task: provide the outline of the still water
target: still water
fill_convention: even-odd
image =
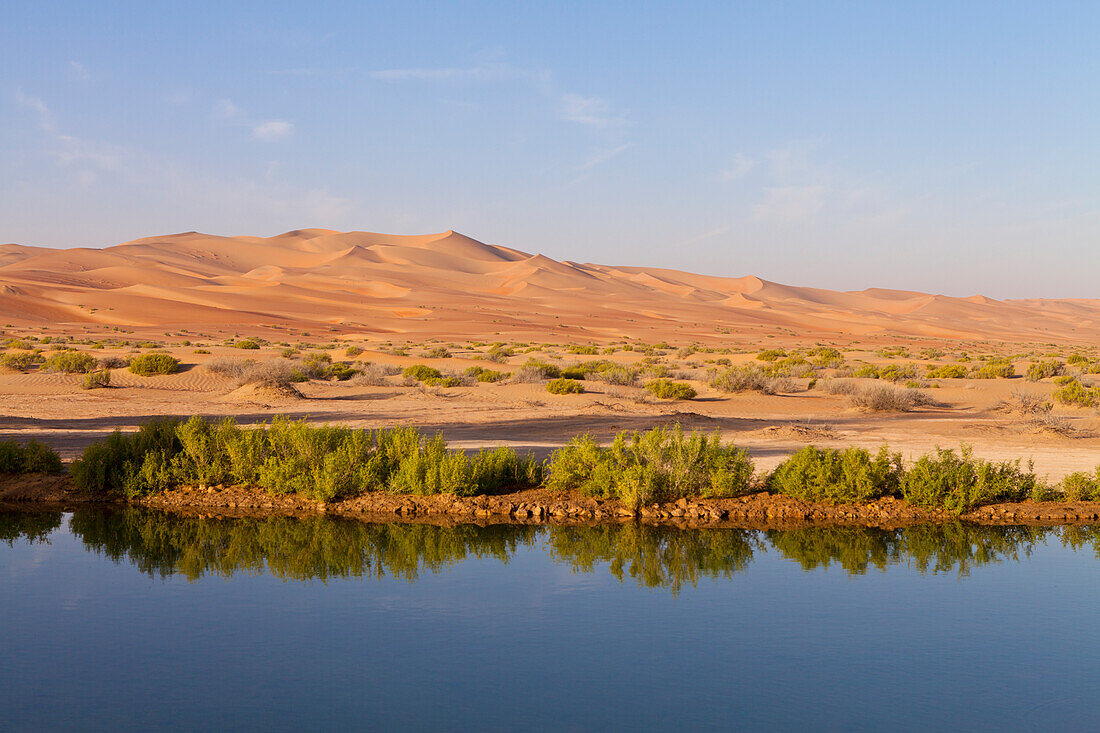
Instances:
[[[1100,730],[1100,529],[928,526],[907,529],[677,530],[630,525],[589,528],[367,524],[326,518],[245,520],[183,518],[128,508],[57,513],[0,511],[0,730],[637,730],[641,729],[862,730]]]

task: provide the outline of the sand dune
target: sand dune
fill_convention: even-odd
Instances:
[[[0,319],[18,325],[118,325],[164,328],[214,324],[246,332],[261,325],[322,326],[359,334],[403,333],[411,337],[478,338],[494,334],[512,337],[621,337],[713,341],[741,332],[757,336],[789,329],[806,336],[874,335],[1035,341],[1094,342],[1100,337],[1100,300],[995,300],[980,295],[964,298],[876,288],[847,292],[784,285],[752,277],[718,277],[665,269],[566,262],[483,243],[452,231],[430,235],[408,236],[306,229],[271,237],[223,237],[192,232],[146,238],[111,247],[59,250],[10,244],[0,246]]]

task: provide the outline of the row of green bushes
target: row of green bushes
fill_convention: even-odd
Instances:
[[[696,430],[687,435],[680,427],[620,433],[609,446],[600,446],[591,435],[580,436],[556,451],[543,463],[504,447],[469,455],[448,448],[440,435],[428,437],[413,427],[371,430],[312,425],[280,418],[254,428],[243,428],[229,418],[216,422],[196,416],[187,421],[156,419],[130,435],[117,432],[88,448],[71,468],[78,488],[95,492],[118,491],[134,497],[180,486],[235,484],[258,486],[274,494],[296,493],[326,502],[380,489],[396,493],[477,495],[540,486],[621,501],[631,507],[692,497],[732,497],[764,489],[812,502],[860,503],[892,495],[913,505],[961,513],[988,503],[1025,500],[1100,500],[1100,467],[1095,474],[1071,474],[1057,488],[1046,483],[1018,461],[995,462],[976,458],[967,446],[958,451],[939,449],[906,466],[899,455],[884,448],[874,454],[856,447],[841,450],[808,446],[787,458],[767,476],[757,476],[747,451]],[[50,449],[33,442],[26,447],[0,442],[0,472],[60,471],[60,462]]]

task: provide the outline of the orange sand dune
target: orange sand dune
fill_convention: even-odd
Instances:
[[[966,298],[881,289],[846,292],[783,285],[752,277],[717,277],[657,268],[611,266],[560,261],[478,241],[454,232],[416,236],[306,229],[271,237],[223,237],[192,232],[146,238],[102,249],[51,249],[10,244],[0,246],[0,319],[15,326],[84,326],[93,324],[161,328],[217,325],[245,333],[273,325],[333,329],[356,334],[402,334],[408,338],[545,338],[558,341],[635,337],[645,340],[718,341],[737,335],[759,336],[778,333],[825,338],[881,336],[1022,341],[1096,342],[1100,337],[1100,300],[995,300],[978,295]]]

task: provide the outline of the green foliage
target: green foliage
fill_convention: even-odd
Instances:
[[[1055,377],[1064,374],[1065,370],[1065,365],[1056,359],[1051,360],[1042,360],[1031,363],[1026,371],[1025,376],[1029,381],[1039,381],[1045,378]]]
[[[62,470],[62,464],[59,456],[47,445],[32,439],[23,445],[13,440],[6,440],[0,441],[0,474],[60,474]]]
[[[169,421],[148,422],[137,434],[124,435],[118,432],[88,448],[72,469],[78,487],[95,492],[118,491],[132,497],[186,485],[204,486],[229,483],[258,486],[273,494],[295,493],[323,502],[374,490],[426,494],[449,492],[469,495],[537,485],[542,479],[542,466],[531,457],[520,457],[510,447],[480,452],[471,459],[460,451],[448,451],[440,435],[426,440],[416,428],[361,430],[330,426],[314,426],[281,418],[255,428],[243,429],[230,418],[214,422],[196,416],[184,423]]]
[[[476,379],[476,381],[486,383],[493,383],[502,381],[511,375],[505,372],[491,370],[478,366],[472,366],[465,371],[465,375]]]
[[[149,353],[136,356],[130,361],[129,369],[132,373],[142,376],[163,375],[175,373],[179,370],[180,362],[169,354],[159,353]]]
[[[362,354],[364,350],[360,346],[353,345],[349,346],[345,349],[345,356],[348,358],[354,358]]]
[[[256,350],[260,349],[260,344],[256,341],[252,339],[245,339],[235,342],[234,346],[239,349],[250,350]]]
[[[554,379],[561,376],[561,369],[555,365],[535,359],[529,359],[523,366],[524,369],[538,372],[542,379]]]
[[[961,379],[966,378],[968,371],[964,366],[957,364],[950,364],[928,369],[925,377],[931,379]]]
[[[423,384],[427,386],[440,387],[453,387],[462,386],[463,382],[461,378],[453,376],[448,376],[444,377],[430,377],[423,380]]]
[[[72,373],[87,373],[93,371],[97,365],[97,360],[92,355],[72,350],[66,350],[54,353],[45,360],[44,369],[51,372]]]
[[[453,358],[451,353],[446,347],[436,347],[426,351],[423,355],[424,358],[431,358],[435,359],[442,358]]]
[[[85,374],[81,383],[81,387],[86,390],[109,387],[111,380],[111,372],[106,368],[101,370],[91,371]]]
[[[976,367],[971,371],[969,376],[975,379],[981,379],[1012,378],[1016,376],[1013,364],[1008,358],[991,358],[981,365]]]
[[[1061,484],[1064,499],[1071,501],[1100,501],[1100,467],[1092,474],[1081,472],[1071,473],[1064,478]]]
[[[416,364],[405,368],[402,373],[403,377],[423,382],[429,379],[440,379],[443,375],[438,369],[422,364]]]
[[[787,376],[777,376],[768,368],[751,365],[735,365],[720,371],[715,371],[710,374],[710,385],[720,391],[733,393],[750,390],[758,391],[764,394],[776,394],[795,390],[795,383]]]
[[[596,355],[598,351],[597,347],[593,345],[571,345],[566,348],[568,353],[582,355]]]
[[[45,359],[39,352],[31,352],[29,353],[6,353],[0,357],[0,364],[9,369],[15,371],[28,371],[43,363]]]
[[[762,351],[757,354],[756,359],[762,361],[769,362],[773,362],[787,355],[786,351],[782,349],[768,349]]]
[[[670,430],[658,428],[642,433],[637,431],[620,433],[608,448],[600,447],[591,435],[579,436],[552,454],[545,481],[549,488],[557,490],[578,490],[588,495],[618,499],[628,506],[636,507],[655,501],[665,501],[694,496],[714,497],[739,495],[749,491],[754,466],[746,452],[731,445],[723,445],[717,432],[711,436],[695,431],[686,437],[678,424]]]
[[[985,504],[1006,501],[1017,501],[1027,498],[1043,487],[1029,464],[1026,470],[1022,469],[1019,460],[1011,462],[993,462],[975,458],[970,447],[964,445],[959,453],[946,449],[937,449],[935,454],[922,456],[906,473],[902,485],[902,496],[908,503],[929,508],[944,509],[959,514]]]
[[[660,399],[677,400],[689,400],[694,399],[697,395],[696,390],[688,384],[675,382],[667,379],[659,379],[648,382],[645,386],[646,389]]]
[[[818,448],[814,446],[807,446],[785,460],[775,469],[768,482],[769,490],[809,501],[823,501],[837,503],[860,503],[897,493],[903,471],[900,453],[890,453],[885,446],[874,456],[864,449],[852,447],[842,450]]]
[[[1080,407],[1092,407],[1100,405],[1100,387],[1087,387],[1074,377],[1069,377],[1060,387],[1053,392],[1053,399],[1061,404]]]
[[[552,394],[560,395],[584,393],[584,387],[580,382],[573,379],[563,378],[556,378],[547,383],[546,390]]]

